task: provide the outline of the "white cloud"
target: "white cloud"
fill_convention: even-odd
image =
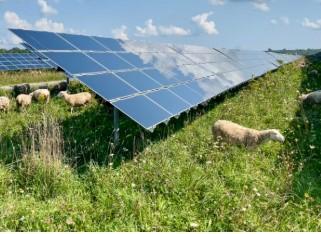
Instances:
[[[40,30],[56,32],[63,32],[65,31],[64,26],[64,24],[60,22],[55,22],[49,19],[45,18],[41,18],[35,22],[35,28]]]
[[[271,19],[270,22],[272,24],[276,24],[274,25],[278,24],[278,20],[274,19]]]
[[[22,41],[20,38],[14,35],[13,35],[9,37],[9,42],[14,45],[19,45]]]
[[[64,24],[60,22],[56,22],[46,18],[42,18],[36,21],[33,25],[25,20],[21,19],[15,12],[10,11],[6,11],[4,14],[4,19],[6,23],[9,27],[27,29],[31,29],[36,28],[34,29],[49,31],[60,32],[64,32]]]
[[[209,0],[209,3],[212,5],[224,5],[225,4],[225,0]]]
[[[167,27],[165,26],[159,26],[159,32],[161,35],[172,36],[172,35],[177,36],[187,36],[191,34],[191,31],[183,28],[171,25]]]
[[[267,3],[266,0],[252,0],[252,3],[255,8],[261,11],[266,12],[270,10],[270,8]]]
[[[129,39],[126,30],[127,32],[127,26],[123,25],[119,28],[113,29],[112,32],[113,36],[118,39],[127,40]]]
[[[6,11],[3,16],[6,23],[8,27],[26,29],[33,29],[56,32],[74,31],[76,30],[71,29],[65,30],[64,24],[61,22],[56,22],[50,19],[44,17],[39,19],[33,24],[25,20],[20,18],[17,14],[17,13],[10,11]],[[4,44],[11,45],[17,45],[21,43],[21,41],[17,36],[13,35],[9,35],[5,38],[0,41],[1,46]]]
[[[290,21],[288,17],[284,16],[282,17],[280,17],[281,22],[286,25],[289,25],[290,23]]]
[[[203,31],[210,35],[218,34],[219,33],[217,29],[216,30],[216,25],[214,21],[209,21],[208,18],[210,16],[214,13],[212,12],[208,12],[206,13],[200,14],[193,17],[192,16],[192,21],[196,23]]]
[[[5,38],[1,39],[0,40],[0,48],[4,48],[8,49],[10,44],[8,40]],[[0,2],[1,4],[1,0]]]
[[[172,25],[168,26],[158,26],[154,24],[152,19],[148,19],[145,23],[145,27],[136,26],[136,30],[137,30],[136,36],[144,36],[142,37],[151,36],[186,36],[191,34],[191,31],[188,29],[184,29],[184,28]]]
[[[270,22],[272,24],[276,24],[274,25],[281,23],[284,25],[289,25],[290,23],[290,19],[288,17],[284,16],[280,17],[278,18],[280,19],[271,19]]]
[[[11,11],[6,11],[4,14],[4,19],[7,25],[10,27],[14,28],[29,29],[33,26],[25,20],[21,19],[15,12]]]
[[[46,0],[38,0],[37,2],[40,7],[42,13],[46,15],[50,15],[57,14],[57,10],[55,9],[46,2]]]
[[[302,26],[305,27],[318,30],[319,29],[321,29],[321,19],[314,21],[312,21],[308,18],[304,18],[303,23],[302,21]]]
[[[138,31],[137,36],[158,36],[158,32],[157,27],[153,24],[153,20],[152,19],[148,19],[145,23],[145,27],[136,26],[136,30]]]

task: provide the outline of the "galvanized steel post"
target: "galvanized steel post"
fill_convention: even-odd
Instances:
[[[113,109],[114,123],[114,143],[116,146],[119,142],[119,113],[118,109],[114,107]]]

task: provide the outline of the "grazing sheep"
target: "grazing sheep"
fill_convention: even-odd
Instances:
[[[19,85],[15,85],[13,89],[14,93],[16,96],[20,94],[26,94],[30,93],[31,88],[30,85],[31,84],[17,84]]]
[[[46,101],[46,103],[49,103],[50,97],[50,91],[47,89],[39,89],[29,94],[33,97],[33,99],[39,102]]]
[[[0,111],[6,111],[6,113],[9,109],[10,105],[10,99],[7,97],[3,96],[1,97],[0,98]]]
[[[60,93],[59,91],[58,97],[63,97],[67,103],[71,106],[71,112],[73,111],[73,107],[78,107],[83,106],[90,102],[91,100],[91,94],[88,92],[84,92],[76,94],[69,94],[65,91],[61,91]]]
[[[313,104],[321,104],[321,90],[313,92],[312,92],[308,94],[304,94],[299,97],[299,99],[303,102],[307,102]]]
[[[17,106],[20,110],[23,109],[24,109],[30,105],[32,101],[32,95],[21,94],[16,97],[16,100]]]
[[[239,145],[243,145],[248,148],[253,148],[269,140],[279,141],[280,142],[284,142],[285,140],[284,136],[277,130],[274,129],[264,130],[261,131],[244,127],[232,122],[224,120],[219,120],[212,126],[212,132],[215,138],[220,138],[226,142]]]

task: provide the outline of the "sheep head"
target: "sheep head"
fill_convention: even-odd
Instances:
[[[272,129],[270,130],[269,131],[269,137],[271,140],[278,141],[282,143],[285,141],[285,137],[278,131],[280,130]]]
[[[309,95],[305,94],[303,94],[299,96],[299,100],[302,101],[304,101],[307,97]]]
[[[60,91],[57,96],[60,97],[64,97],[67,93],[67,91]]]

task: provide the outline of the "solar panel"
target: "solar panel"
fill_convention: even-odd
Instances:
[[[4,53],[0,54],[0,71],[8,71],[19,70],[38,69],[48,69],[53,68],[53,66],[47,62],[46,62],[33,53]]]
[[[274,58],[277,62],[278,63],[280,64],[280,62],[284,64],[290,63],[300,58],[300,56],[294,55],[290,55],[278,53],[272,52],[267,52],[267,54]]]
[[[21,38],[25,43],[63,69],[70,77],[74,77],[146,129],[151,130],[156,126],[210,99],[215,96],[266,72],[272,69],[276,69],[279,65],[273,64],[277,59],[273,56],[264,52],[254,51],[215,50],[204,47],[187,45],[181,46],[169,44],[155,44],[132,41],[125,41],[100,37],[44,32],[16,29],[10,30]]]

